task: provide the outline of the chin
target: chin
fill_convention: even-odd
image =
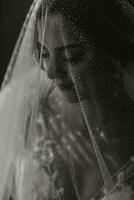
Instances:
[[[72,87],[71,85],[71,87],[67,89],[58,85],[57,86],[57,87],[65,100],[66,101],[72,103],[79,103],[79,99],[81,100],[82,101],[89,99],[87,98],[87,94],[86,94],[84,89],[83,91],[83,89],[79,91],[79,96],[80,98],[78,98],[78,96],[76,90],[74,86]]]
[[[67,101],[71,103],[79,103],[79,99],[78,99],[77,95],[70,95],[66,94],[64,95],[66,99],[66,101]]]
[[[64,96],[66,100],[67,101],[71,103],[79,103],[79,99],[77,94],[75,90],[71,91],[73,90],[67,90],[69,91],[65,91],[63,92],[62,90],[62,93]],[[87,98],[82,95],[80,95],[80,100],[83,101],[87,99]]]

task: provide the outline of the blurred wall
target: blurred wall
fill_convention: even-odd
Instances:
[[[1,26],[0,31],[2,35],[1,36],[1,45],[0,70],[0,84],[2,80],[3,79],[4,73],[6,69],[10,59],[14,47],[18,36],[23,23],[26,15],[33,0],[1,0],[1,20]]]

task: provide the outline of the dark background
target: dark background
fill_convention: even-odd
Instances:
[[[27,13],[33,0],[1,0],[1,23],[0,31],[2,35],[1,36],[1,51],[0,56],[1,54],[0,61],[0,84],[3,79],[4,74],[11,57],[12,53],[14,47],[18,36]]]

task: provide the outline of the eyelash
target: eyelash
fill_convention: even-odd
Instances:
[[[42,53],[42,58],[45,59],[49,57],[51,55],[48,53],[44,53],[43,55]]]
[[[49,53],[43,53],[42,51],[42,59],[48,58],[50,55]],[[38,47],[37,49],[38,53],[38,59],[40,59],[41,51],[42,50]]]

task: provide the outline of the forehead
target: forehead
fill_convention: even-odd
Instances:
[[[45,30],[44,45],[49,49],[51,49],[63,46],[74,43],[80,43],[81,34],[80,33],[74,24],[70,21],[64,18],[60,15],[48,15],[47,18],[45,28],[46,26]],[[41,24],[42,24],[40,19],[37,24],[38,32],[38,39],[40,42],[41,44],[43,32]]]

